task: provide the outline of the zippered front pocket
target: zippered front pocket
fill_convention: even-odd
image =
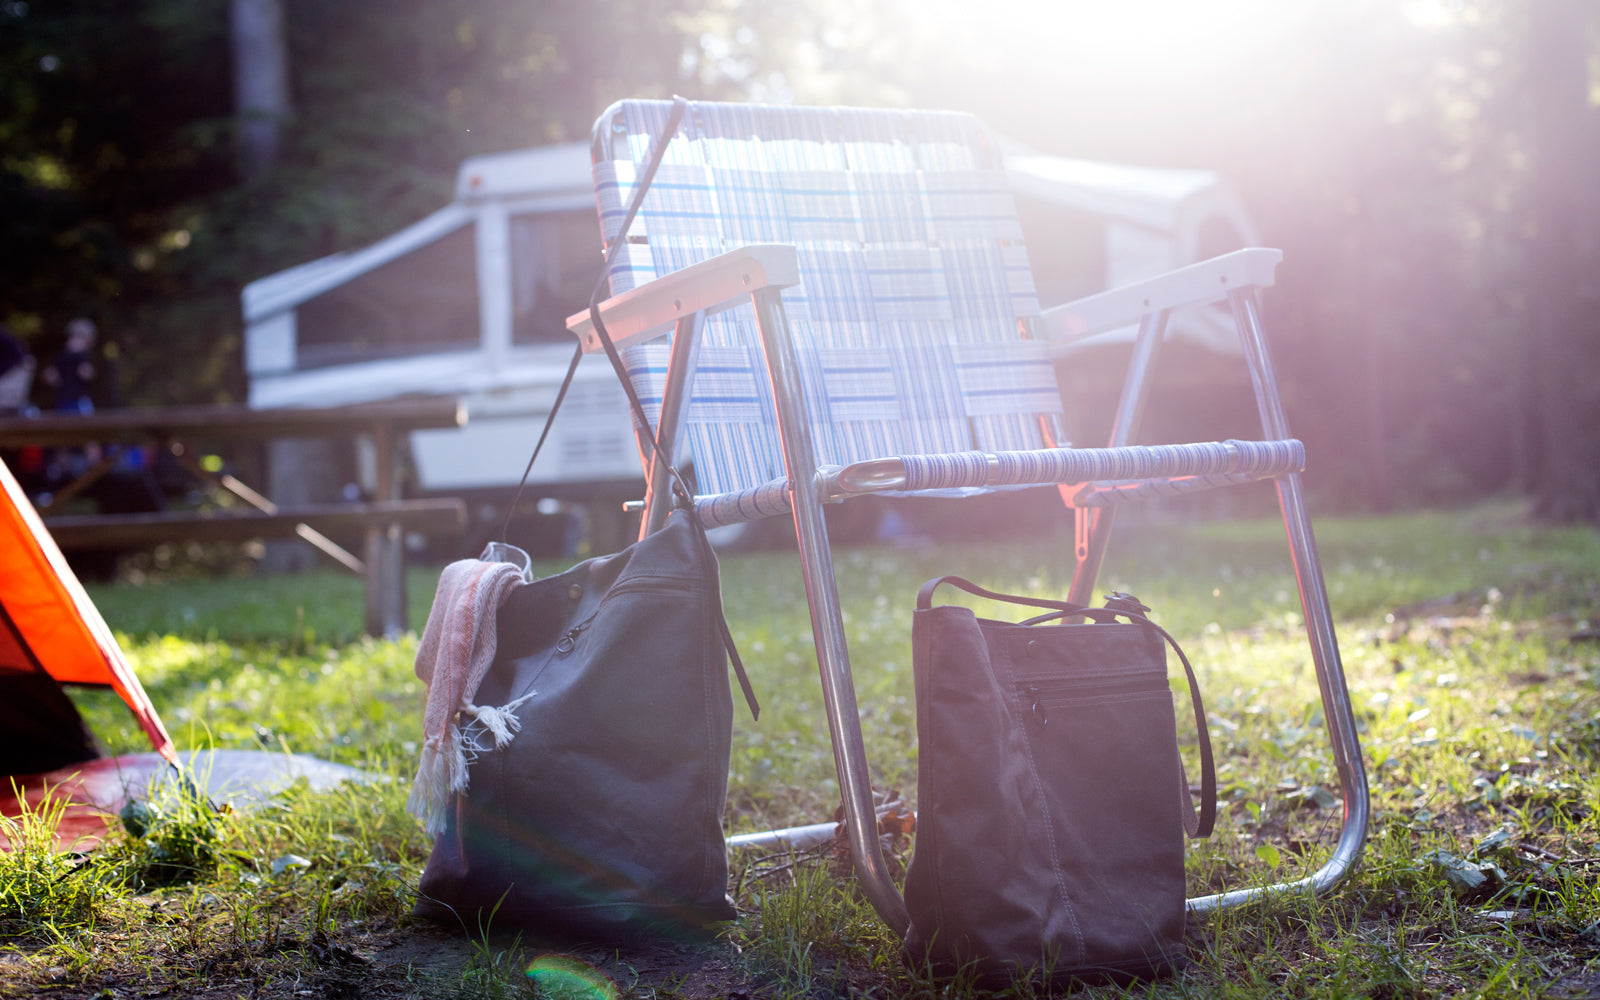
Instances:
[[[1022,706],[1031,720],[1039,726],[1048,726],[1052,711],[1085,707],[1142,698],[1156,693],[1169,691],[1165,676],[1150,671],[1130,675],[1099,675],[1069,679],[1036,677],[1018,681],[1016,690]]]
[[[616,584],[605,593],[588,616],[567,629],[557,641],[553,650],[560,656],[572,652],[583,633],[588,630],[603,611],[617,598],[634,593],[663,595],[684,593],[686,589],[694,586],[697,581],[674,577],[634,577]]]
[[[1040,626],[1008,630],[1005,681],[1018,700],[1023,714],[1039,725],[1048,725],[1052,710],[1120,701],[1132,697],[1167,691],[1166,659],[1159,639],[1140,626],[1108,623]]]

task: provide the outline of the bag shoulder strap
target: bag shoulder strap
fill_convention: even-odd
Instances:
[[[695,517],[694,510],[673,511],[672,516],[682,515],[688,522],[697,548],[706,592],[711,603],[711,615],[753,720],[759,721],[760,705],[735,643],[721,604],[719,574],[714,550],[704,529]]]
[[[545,444],[557,415],[574,379],[578,367],[583,357],[581,341],[575,350],[532,453],[529,458],[512,499],[508,505],[499,536],[501,540],[508,539],[511,520],[520,503],[535,463]]]
[[[640,439],[654,451],[659,447],[649,431],[649,423],[641,402],[601,318],[598,306],[613,262],[640,207],[671,138],[676,131],[687,107],[687,102],[679,96],[675,100],[667,123],[653,145],[646,168],[640,176],[617,237],[608,249],[600,276],[591,293],[589,309],[594,328],[626,395],[634,418],[641,430]],[[694,515],[692,500],[675,467],[669,467],[680,501],[688,510],[688,521],[697,540],[708,589],[714,600],[713,616],[721,639],[753,719],[759,720],[760,706],[737,649],[722,608],[714,553],[703,527]],[[501,537],[505,537],[512,514],[562,403],[567,394],[583,355],[581,342],[575,351],[507,514]]]
[[[641,402],[627,374],[620,357],[606,330],[598,308],[602,293],[607,288],[610,269],[622,245],[626,243],[627,232],[640,208],[667,147],[687,107],[687,101],[676,96],[666,124],[651,149],[645,168],[640,175],[617,237],[608,248],[597,280],[591,292],[588,307],[594,327],[606,354],[625,392],[635,421],[644,432],[640,437],[654,451],[658,444],[649,432],[649,423]],[[583,356],[583,345],[578,343],[531,456],[528,461],[501,532],[501,537],[505,538],[511,515],[517,506],[534,464],[542,448],[571,385]],[[674,479],[680,479],[675,468],[670,468]]]
[[[931,608],[933,592],[941,585],[950,585],[976,596],[1004,602],[1054,610],[1058,615],[1085,614],[1094,609],[1068,602],[1041,598],[1004,594],[985,589],[959,576],[947,575],[930,579],[919,589],[916,606],[919,611]]]
[[[1118,611],[1119,615],[1153,630],[1175,651],[1185,671],[1195,721],[1201,768],[1201,797],[1197,807],[1189,790],[1187,777],[1180,763],[1180,795],[1189,807],[1183,810],[1185,831],[1190,838],[1205,838],[1213,832],[1217,803],[1215,767],[1208,725],[1196,675],[1188,658],[1178,643],[1165,629],[1151,621],[1143,615],[1129,611]]]
[[[601,276],[592,290],[588,308],[594,331],[626,395],[633,418],[640,430],[639,439],[647,444],[653,458],[660,448],[657,438],[651,431],[647,415],[600,313],[601,294],[607,286],[611,267],[620,249],[627,241],[627,234],[666,151],[688,107],[688,101],[676,96],[666,122],[652,145],[645,168],[638,177],[634,191],[616,237],[608,248]],[[760,707],[722,609],[714,553],[704,528],[695,515],[693,499],[675,465],[667,465],[674,491],[697,540],[709,590],[714,599],[713,618],[753,719],[758,720]]]

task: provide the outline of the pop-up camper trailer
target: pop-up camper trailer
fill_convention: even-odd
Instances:
[[[415,394],[451,394],[464,399],[470,419],[462,430],[414,432],[411,438],[416,484],[422,493],[470,494],[513,487],[553,400],[573,347],[562,320],[585,306],[602,262],[586,144],[569,143],[470,158],[459,169],[454,202],[415,224],[363,249],[336,254],[251,282],[243,292],[249,401],[256,406],[333,405]],[[1248,219],[1228,185],[1216,173],[1128,167],[1045,156],[1016,146],[1006,158],[1031,251],[1042,303],[1047,306],[1256,242]],[[625,400],[604,358],[588,357],[531,477],[531,496],[612,500],[640,495],[639,465]],[[1200,314],[1174,317],[1170,336],[1235,350],[1232,327]]]
[[[565,316],[585,306],[598,271],[599,243],[586,146],[572,143],[473,158],[462,164],[452,204],[368,247],[327,257],[249,283],[243,293],[250,403],[255,406],[335,405],[418,394],[456,394],[468,404],[469,422],[460,430],[415,432],[411,438],[417,485],[425,492],[467,493],[515,484],[576,346],[564,328]],[[552,438],[532,477],[536,492],[585,496],[611,491],[631,492],[640,474],[623,395],[603,357],[582,364]]]
[[[1044,155],[1013,145],[1006,153],[1006,166],[1029,251],[1041,305],[1046,308],[1109,288],[1129,284],[1236,249],[1257,244],[1255,229],[1231,186],[1214,172],[1122,165]],[[1236,354],[1239,349],[1233,322],[1224,309],[1183,311],[1171,319],[1169,336],[1220,353]],[[1132,342],[1132,327],[1092,338],[1097,343]]]

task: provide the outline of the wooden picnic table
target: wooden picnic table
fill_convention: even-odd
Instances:
[[[422,397],[337,407],[256,409],[245,406],[190,406],[112,409],[83,415],[55,413],[0,418],[0,447],[81,447],[93,445],[151,445],[172,456],[196,479],[245,503],[242,508],[63,515],[62,508],[110,472],[118,459],[113,449],[104,449],[99,459],[39,505],[41,517],[63,549],[151,545],[166,541],[300,537],[366,580],[365,628],[372,635],[391,636],[406,629],[403,530],[457,530],[466,524],[465,505],[458,499],[402,499],[399,454],[407,432],[418,429],[460,427],[466,423],[466,409],[456,398]],[[282,507],[230,474],[204,467],[196,443],[263,441],[292,437],[367,437],[372,443],[376,467],[375,496],[364,501]],[[365,558],[356,557],[323,532],[351,528],[365,529]]]

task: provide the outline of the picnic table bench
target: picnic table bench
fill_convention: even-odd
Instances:
[[[240,507],[124,513],[61,513],[67,505],[111,471],[118,458],[113,448],[104,448],[98,460],[38,504],[43,521],[62,549],[137,547],[172,541],[220,541],[299,537],[365,579],[365,629],[372,635],[390,636],[406,629],[403,534],[406,529],[431,533],[461,529],[466,523],[465,505],[458,499],[405,499],[401,497],[399,451],[408,430],[459,427],[466,423],[466,408],[454,398],[426,397],[336,407],[257,409],[244,406],[190,406],[116,409],[82,415],[55,413],[0,418],[0,448],[151,445],[175,458],[188,473],[214,490],[244,502]],[[371,441],[376,467],[374,496],[362,501],[280,506],[229,473],[205,467],[195,442],[265,441],[292,437],[365,437]],[[326,534],[360,529],[365,532],[364,558],[347,551]]]

